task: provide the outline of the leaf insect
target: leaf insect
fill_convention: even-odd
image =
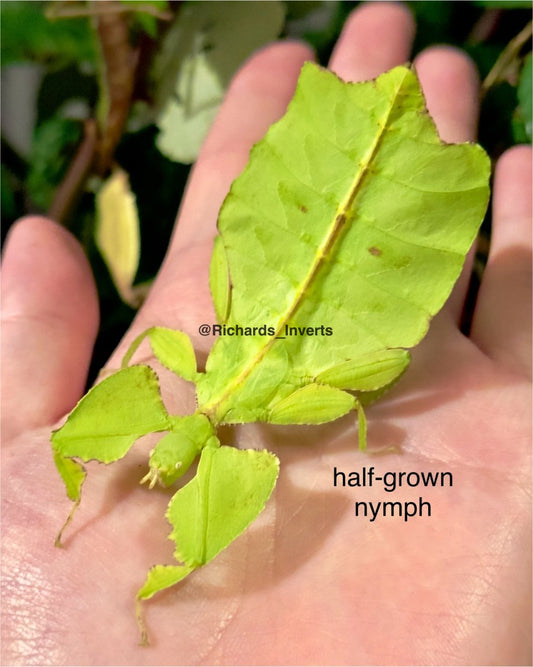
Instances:
[[[365,449],[367,429],[364,406],[381,395],[407,371],[410,349],[424,337],[431,319],[443,305],[455,283],[484,214],[488,200],[490,164],[485,152],[475,144],[443,144],[428,113],[416,74],[410,68],[398,67],[369,82],[350,84],[309,62],[303,68],[295,94],[286,114],[252,150],[248,166],[234,182],[220,212],[210,268],[210,285],[218,323],[230,326],[268,327],[268,335],[219,336],[210,353],[203,373],[198,371],[193,346],[186,333],[154,325],[134,340],[124,358],[123,368],[92,388],[51,436],[55,460],[70,499],[78,506],[85,477],[83,462],[95,459],[107,465],[124,457],[138,438],[153,431],[163,434],[150,455],[144,483],[173,486],[197,459],[196,475],[172,495],[166,514],[175,546],[176,564],[153,566],[137,595],[137,611],[143,642],[148,641],[139,604],[208,563],[249,525],[263,509],[276,483],[280,461],[272,452],[222,446],[216,434],[219,425],[258,422],[274,424],[321,424],[357,412],[359,447]],[[160,396],[157,375],[148,365],[129,365],[136,350],[145,337],[162,365],[196,386],[197,410],[187,416],[169,414]],[[316,334],[327,323],[333,335],[283,335],[287,327]]]

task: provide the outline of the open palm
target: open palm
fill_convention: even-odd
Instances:
[[[493,245],[476,306],[470,339],[456,327],[468,281],[467,270],[423,343],[415,351],[409,372],[382,401],[369,409],[369,442],[376,455],[358,453],[353,415],[321,427],[277,427],[254,424],[222,431],[222,441],[274,451],[281,460],[280,478],[273,497],[259,520],[212,563],[145,605],[152,646],[140,648],[132,601],[151,564],[173,562],[164,513],[169,492],[137,485],[146,470],[146,440],[117,466],[91,466],[82,505],[66,535],[64,550],[54,549],[53,540],[69,509],[49,448],[50,426],[72,408],[82,393],[97,325],[97,304],[89,269],[75,241],[57,225],[42,219],[24,219],[14,227],[5,250],[3,273],[3,661],[8,664],[528,664],[530,647],[530,358],[531,258],[530,233],[530,151],[521,146],[502,157],[496,172]],[[214,320],[207,284],[207,269],[218,210],[232,180],[245,165],[250,147],[285,110],[302,63],[312,55],[301,43],[274,44],[255,56],[236,77],[193,173],[167,258],[149,297],[109,366],[115,368],[128,345],[142,329],[155,324],[186,330],[202,357],[212,342],[197,335],[198,324]],[[408,59],[414,30],[410,15],[400,6],[377,3],[361,7],[348,20],[330,65],[344,80],[366,79]],[[476,124],[477,78],[468,59],[453,49],[435,48],[422,54],[415,63],[432,112],[444,140],[472,140]],[[334,486],[334,470],[361,472],[364,467],[384,472],[450,471],[454,485],[432,488],[402,486],[389,493],[379,482],[364,487]],[[355,517],[354,502],[419,501],[431,503],[431,517]],[[186,384],[162,374],[163,395],[170,411],[186,414],[194,410],[194,396]],[[143,346],[135,360],[148,359],[149,351]]]

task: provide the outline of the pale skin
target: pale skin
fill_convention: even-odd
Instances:
[[[172,563],[168,526],[163,516],[169,495],[137,484],[146,471],[146,452],[134,450],[118,465],[91,467],[82,505],[60,551],[53,542],[70,506],[54,467],[49,444],[50,431],[81,397],[98,322],[96,296],[90,270],[76,242],[64,230],[46,219],[28,218],[17,223],[10,235],[3,260],[3,458],[3,540],[2,661],[9,664],[528,664],[530,660],[530,559],[531,153],[529,148],[517,147],[500,158],[495,174],[492,246],[468,339],[457,328],[468,279],[466,271],[399,384],[367,413],[371,449],[395,444],[399,449],[372,456],[357,452],[354,416],[320,427],[248,426],[224,433],[225,442],[274,451],[281,459],[281,475],[274,495],[260,521],[210,564],[145,605],[152,645],[140,648],[132,600],[152,563]],[[206,279],[217,212],[232,180],[245,165],[249,148],[284,111],[303,61],[312,57],[305,45],[289,43],[270,46],[252,59],[237,76],[195,168],[165,263],[150,296],[108,366],[115,369],[134,337],[154,323],[186,331],[204,357],[212,342],[197,335],[198,324],[215,320]],[[332,57],[330,67],[347,80],[366,79],[408,60],[414,29],[410,15],[400,6],[378,3],[361,7],[349,18]],[[471,140],[475,136],[478,82],[472,63],[460,52],[439,46],[421,54],[415,63],[440,134],[447,141]],[[347,471],[373,466],[380,471],[452,471],[455,486],[436,490],[401,488],[389,495],[379,486],[361,489],[333,487],[333,467]],[[353,500],[402,501],[422,496],[432,503],[432,518],[367,520],[353,517]],[[163,379],[163,392],[175,412],[192,413],[195,399],[184,383],[172,387]]]

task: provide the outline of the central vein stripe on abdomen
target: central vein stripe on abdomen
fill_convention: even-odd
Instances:
[[[276,341],[278,336],[283,332],[285,326],[294,315],[303,301],[321,268],[331,255],[334,248],[353,218],[352,210],[358,194],[361,190],[370,167],[378,153],[389,126],[392,112],[395,107],[395,102],[403,84],[400,84],[384,118],[380,120],[378,124],[379,130],[372,144],[358,166],[359,167],[352,184],[345,198],[337,208],[335,216],[327,229],[322,242],[317,250],[315,258],[289,306],[280,317],[274,336],[267,338],[264,344],[242,369],[240,373],[225,387],[223,392],[208,403],[199,408],[207,414],[215,415],[217,408],[230,397],[232,392],[246,380],[252,371],[261,361]]]

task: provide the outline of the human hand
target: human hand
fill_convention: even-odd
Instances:
[[[137,485],[146,470],[146,453],[137,446],[121,464],[91,468],[81,507],[60,551],[52,544],[69,508],[52,461],[49,443],[51,425],[71,408],[82,394],[97,323],[97,303],[89,270],[78,246],[64,230],[43,219],[25,219],[14,228],[6,247],[3,270],[3,609],[3,662],[25,664],[384,664],[525,664],[529,659],[530,451],[530,321],[525,310],[531,308],[530,150],[521,146],[502,157],[496,173],[492,251],[478,297],[470,339],[456,327],[469,278],[466,271],[445,309],[434,321],[427,339],[415,350],[409,372],[388,395],[369,409],[369,440],[374,448],[396,443],[402,451],[371,457],[356,451],[353,417],[316,428],[249,425],[227,434],[244,446],[275,450],[282,462],[277,490],[257,523],[207,566],[145,606],[152,647],[140,648],[133,610],[134,595],[152,563],[173,562],[164,513],[169,493]],[[218,209],[234,177],[243,169],[250,147],[283,112],[291,96],[301,64],[312,55],[302,44],[273,45],[255,56],[237,76],[193,173],[167,258],[148,299],[109,365],[115,369],[131,340],[154,323],[187,331],[200,352],[206,354],[210,343],[197,335],[198,324],[213,318],[206,276]],[[377,3],[359,8],[345,25],[330,66],[344,79],[366,79],[408,59],[414,29],[409,14],[400,6]],[[445,141],[472,140],[476,124],[477,79],[470,61],[453,49],[433,48],[415,61],[431,110]],[[433,489],[333,488],[333,467],[347,472],[373,466],[380,472],[450,471],[455,486]],[[431,518],[378,518],[373,522],[354,516],[353,500],[405,502],[421,495],[433,505]],[[191,413],[195,399],[184,384],[168,385],[163,375],[165,401],[173,412]]]

